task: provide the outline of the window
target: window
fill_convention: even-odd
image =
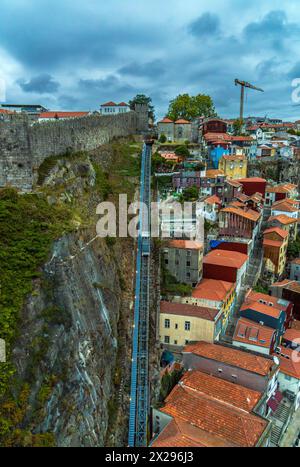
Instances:
[[[289,381],[291,380],[291,377],[289,375],[285,375],[285,379]]]
[[[177,340],[174,340],[174,345],[177,345]]]
[[[164,336],[164,342],[165,344],[169,344],[170,342],[170,337],[168,336]]]
[[[168,259],[165,259],[164,263],[165,261],[165,265],[168,265]]]
[[[220,368],[218,368],[218,372],[221,373],[224,371]]]
[[[186,261],[188,262],[186,263],[187,267],[190,267],[191,264],[190,261]]]
[[[185,345],[188,345],[189,343],[189,341],[187,340],[185,340]]]
[[[178,329],[178,324],[176,322],[175,327],[175,329]]]
[[[190,331],[191,325],[192,324],[188,321],[185,321],[185,329],[186,331]]]
[[[169,319],[165,319],[165,328],[170,328],[170,320]]]

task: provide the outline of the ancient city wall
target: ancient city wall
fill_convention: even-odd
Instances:
[[[110,141],[115,137],[120,137],[134,134],[147,129],[142,127],[145,121],[145,115],[141,112],[128,112],[128,113],[111,116],[105,116],[93,115],[76,119],[42,123],[34,122],[25,115],[21,114],[6,117],[4,121],[0,121],[0,187],[10,185],[25,190],[31,190],[33,184],[36,180],[37,169],[46,157],[63,154],[68,151],[75,152],[83,150],[92,150]]]

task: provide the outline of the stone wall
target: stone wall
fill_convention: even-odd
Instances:
[[[0,121],[0,187],[10,185],[29,192],[37,179],[37,169],[46,157],[59,155],[68,152],[86,151],[95,149],[103,144],[110,142],[113,138],[132,135],[147,130],[147,110],[142,107],[134,112],[130,112],[113,116],[103,116],[95,115],[69,120],[39,123],[30,121],[26,115],[21,114],[6,116],[4,121]]]

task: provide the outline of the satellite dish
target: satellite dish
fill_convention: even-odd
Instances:
[[[274,356],[273,359],[276,365],[279,365],[280,363],[279,358],[276,356]]]

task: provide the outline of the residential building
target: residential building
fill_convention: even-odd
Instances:
[[[174,121],[166,117],[165,118],[158,122],[157,126],[158,128],[158,135],[159,139],[163,134],[166,137],[167,141],[172,142],[174,139]]]
[[[49,121],[64,120],[78,118],[87,116],[91,113],[90,112],[84,111],[69,111],[71,112],[63,111],[47,111],[40,113],[38,117],[39,122]]]
[[[181,191],[186,188],[194,186],[200,189],[201,183],[201,172],[197,171],[185,171],[181,170],[181,171],[173,175],[172,180],[173,186],[177,191]]]
[[[216,222],[218,219],[218,214],[222,203],[220,199],[217,195],[213,195],[208,197],[203,201],[203,208],[201,212],[197,211],[198,215],[203,215],[203,217],[207,220],[211,222]]]
[[[257,392],[217,378],[198,371],[190,371],[185,374],[166,399],[165,404],[161,409],[153,411],[153,424],[154,438],[151,443],[151,447],[175,446],[180,447],[212,446],[217,447],[233,446],[238,447],[245,447],[268,446],[270,435],[270,423],[266,418],[256,414],[254,410],[261,398],[261,393]]]
[[[273,307],[281,311],[284,311],[285,315],[285,329],[290,327],[294,319],[294,306],[292,302],[288,300],[282,298],[278,298],[270,295],[259,292],[254,291],[250,289],[246,294],[245,301],[256,302],[269,306],[269,307]]]
[[[203,136],[204,135],[208,133],[218,133],[216,134],[222,133],[226,134],[227,132],[227,122],[224,120],[216,118],[209,118],[203,121],[202,131]]]
[[[219,236],[249,238],[255,240],[259,232],[262,220],[262,216],[260,212],[248,208],[242,207],[228,206],[228,207],[221,209],[219,215]]]
[[[223,198],[226,179],[226,177],[224,173],[218,169],[209,169],[201,173],[200,180],[200,191],[201,195],[205,196],[209,196],[216,195],[220,198]]]
[[[244,318],[240,318],[237,323],[234,334],[232,342],[234,346],[248,350],[268,355],[270,355],[275,351],[276,345],[276,330]]]
[[[248,295],[240,309],[240,316],[258,324],[272,328],[277,331],[276,342],[276,347],[280,342],[281,338],[285,330],[285,326],[287,326],[286,319],[287,319],[286,314],[283,308],[286,304],[284,301],[282,309],[276,306],[275,307],[272,299],[268,302],[264,302],[263,299],[258,301],[254,300],[252,295]]]
[[[288,245],[289,233],[285,230],[283,230],[277,227],[272,227],[264,231],[263,236],[263,243],[265,270],[266,271],[276,276],[281,277],[285,271],[285,267],[287,258],[287,249]]]
[[[249,177],[251,178],[246,178],[238,179],[238,180],[243,186],[243,190],[246,195],[250,196],[256,193],[261,193],[262,196],[265,197],[266,186],[267,184],[266,180],[262,178],[256,177]]]
[[[202,340],[209,342],[213,342],[218,339],[222,329],[222,311],[215,308],[211,308],[193,305],[164,301],[160,301],[160,327],[159,331],[161,343],[173,347],[184,347],[187,343]]]
[[[248,256],[240,252],[223,250],[211,250],[203,259],[203,277],[209,279],[221,280],[227,282],[236,283],[236,293],[238,294],[246,274],[246,271],[248,263]]]
[[[299,282],[300,284],[300,258],[298,258],[291,261],[290,266],[290,280]]]
[[[289,280],[289,279],[282,280],[284,281],[274,283],[270,286],[270,290],[272,295],[273,296],[287,300],[293,303],[294,307],[293,314],[296,319],[300,320],[300,285],[298,282]]]
[[[278,202],[274,202],[271,208],[271,216],[275,216],[284,214],[289,217],[297,219],[299,218],[299,201],[294,200],[287,198],[286,199],[277,201]]]
[[[179,298],[175,297],[174,301],[179,301],[183,303],[212,308],[215,308],[222,311],[222,330],[225,331],[229,318],[233,313],[236,295],[235,283],[232,283],[224,281],[204,278],[192,292],[192,296]]]
[[[231,346],[218,343],[213,344],[201,341],[195,344],[191,344],[185,347],[183,351],[183,360],[184,368],[188,370],[193,369],[237,384],[253,390],[258,391],[267,395],[267,401],[275,393],[277,386],[277,380],[279,369],[279,363],[273,357],[265,356],[243,350],[237,349]]]
[[[279,386],[281,391],[289,391],[289,393],[293,394],[295,398],[295,409],[297,410],[300,405],[300,353],[296,350],[282,347],[279,355],[278,356],[280,360],[280,370],[278,378],[279,382]]]
[[[190,284],[194,286],[198,284],[202,276],[203,252],[203,244],[195,241],[174,239],[168,242],[167,246],[163,248],[163,261],[164,265],[173,276],[180,282]]]
[[[276,149],[271,145],[266,144],[262,144],[257,146],[257,154],[256,156],[257,158],[272,157],[276,155]]]
[[[180,142],[191,141],[192,139],[192,125],[190,121],[183,119],[179,119],[175,121],[174,126],[174,140]]]
[[[10,111],[19,113],[23,112],[28,114],[37,116],[38,115],[43,112],[47,112],[49,110],[45,108],[45,107],[41,105],[31,104],[11,104],[5,103],[7,104],[1,104],[1,109],[5,109]]]
[[[298,329],[293,327],[286,330],[282,338],[282,344],[287,347],[292,349],[296,349],[300,350],[300,329]],[[300,322],[296,322],[296,326],[300,327],[299,326]]]
[[[265,199],[265,204],[266,206],[270,206],[275,202],[286,199],[287,198],[292,198],[290,199],[296,198],[298,194],[296,185],[288,183],[283,183],[283,184],[272,186],[268,185],[266,188]]]
[[[271,227],[279,227],[280,229],[288,231],[289,235],[289,242],[292,242],[296,240],[298,232],[298,220],[295,218],[288,216],[285,214],[281,214],[274,216],[270,216],[268,220],[268,225]]]
[[[223,155],[219,161],[219,169],[223,171],[226,176],[231,179],[239,179],[247,176],[247,159],[245,155]]]
[[[232,202],[236,197],[242,193],[243,188],[242,184],[238,182],[235,180],[230,179],[226,179],[224,188],[224,192],[222,201],[226,204]]]
[[[109,115],[114,114],[125,113],[130,111],[130,109],[129,105],[124,102],[122,102],[118,104],[112,101],[100,105],[100,113],[103,115]]]

